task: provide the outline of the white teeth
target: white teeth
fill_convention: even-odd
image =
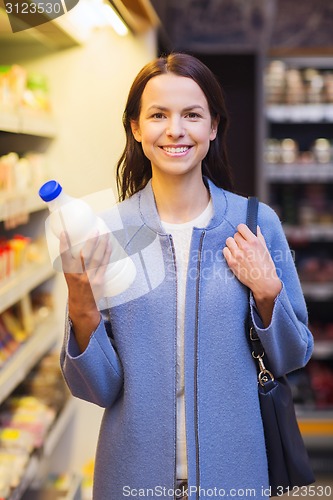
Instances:
[[[169,153],[172,154],[178,153],[182,153],[186,152],[189,148],[190,147],[163,147],[163,151],[164,150]]]

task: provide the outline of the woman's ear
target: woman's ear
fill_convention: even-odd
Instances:
[[[210,139],[211,141],[215,139],[217,134],[218,127],[220,119],[219,116],[215,116],[217,117],[212,118],[211,128]]]
[[[131,127],[132,133],[134,137],[137,142],[141,142],[141,134],[139,125],[138,121],[133,120],[132,119],[130,123]]]

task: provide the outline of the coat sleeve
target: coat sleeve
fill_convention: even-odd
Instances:
[[[113,343],[110,323],[106,318],[106,314],[103,310],[99,325],[92,334],[88,345],[86,349],[83,353],[80,352],[68,315],[66,315],[65,335],[60,355],[60,362],[62,371],[67,384],[73,396],[77,397],[100,406],[104,408],[109,407],[116,401],[123,386],[123,372],[121,363]]]
[[[313,337],[308,328],[308,315],[305,301],[300,282],[295,265],[292,252],[289,246],[280,221],[274,211],[264,204],[259,204],[258,223],[264,236],[283,286],[275,301],[271,323],[268,327],[264,328],[260,317],[256,308],[254,299],[251,293],[250,303],[252,319],[265,351],[266,365],[276,377],[286,374],[305,366],[311,356],[313,349]]]

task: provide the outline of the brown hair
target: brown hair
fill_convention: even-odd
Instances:
[[[222,187],[228,190],[233,190],[233,183],[226,148],[226,134],[228,126],[228,119],[222,89],[217,79],[208,67],[195,57],[184,53],[173,53],[157,58],[143,67],[136,77],[131,87],[123,116],[123,124],[126,135],[126,144],[123,152],[117,164],[116,174],[119,199],[123,200],[145,187],[152,175],[150,160],[144,154],[141,144],[134,139],[131,128],[131,121],[138,121],[141,108],[141,97],[146,85],[151,78],[166,73],[172,73],[176,75],[193,79],[199,85],[207,100],[212,119],[218,119],[218,128],[216,137],[210,144],[209,150],[202,162],[202,173],[214,182],[218,187]]]

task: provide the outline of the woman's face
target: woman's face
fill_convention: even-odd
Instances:
[[[202,90],[194,80],[170,73],[154,77],[148,81],[141,98],[141,110],[139,120],[131,123],[133,135],[137,141],[141,142],[144,153],[152,164],[152,176],[162,174],[176,176],[201,172],[201,163],[208,151],[211,141],[215,139],[218,125],[217,120],[212,120],[206,98]]]

